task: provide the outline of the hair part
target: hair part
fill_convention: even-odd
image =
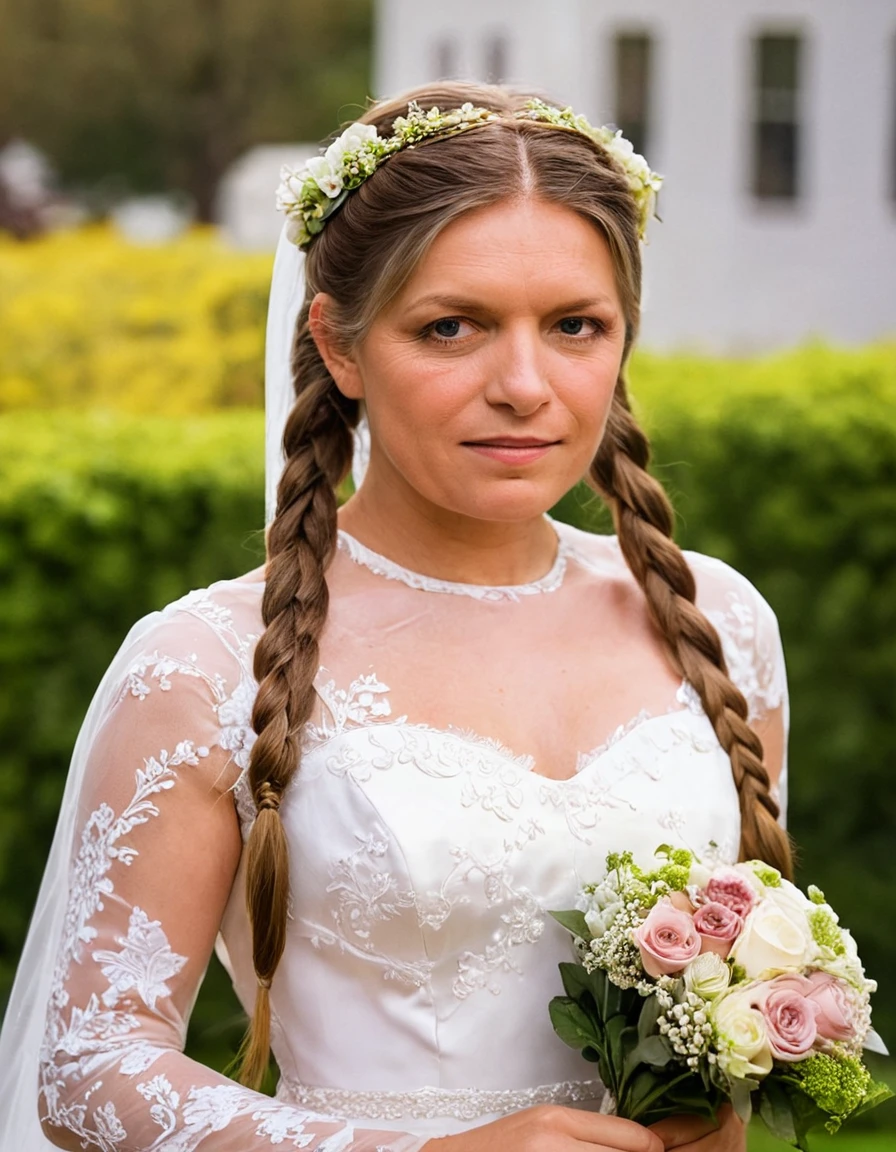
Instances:
[[[791,874],[789,841],[778,823],[758,736],[747,724],[747,702],[728,675],[717,632],[695,605],[695,581],[683,555],[674,542],[672,509],[660,485],[648,473],[649,446],[630,410],[623,373],[640,321],[641,268],[637,210],[625,176],[599,145],[583,136],[531,120],[510,118],[533,95],[496,86],[442,82],[372,106],[362,119],[386,135],[412,98],[423,107],[455,108],[467,100],[507,116],[448,138],[434,138],[396,154],[350,196],[310,246],[305,259],[306,297],[297,322],[292,361],[296,400],[283,434],[286,464],[278,489],[276,516],[268,532],[266,586],[261,609],[266,628],[255,649],[254,668],[259,687],[251,719],[257,736],[250,758],[249,779],[258,812],[247,842],[247,904],[258,989],[254,1013],[240,1056],[242,1082],[258,1088],[269,1062],[271,984],[285,945],[289,888],[288,846],[278,807],[300,764],[302,730],[311,713],[320,639],[329,608],[325,574],[337,544],[335,489],[349,471],[359,404],[342,396],[320,356],[309,327],[309,303],[319,291],[332,297],[334,326],[347,350],[361,341],[378,314],[395,298],[445,226],[467,213],[512,199],[534,198],[568,207],[598,227],[610,249],[625,321],[624,350],[607,429],[590,474],[590,481],[611,506],[623,554],[642,590],[675,667],[693,685],[731,762],[740,800],[742,858],[759,857]]]

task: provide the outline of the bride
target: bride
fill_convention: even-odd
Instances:
[[[135,625],[104,680],[80,735],[53,852],[6,1023],[0,1068],[2,1147],[223,1152],[294,1148],[332,1152],[570,1152],[577,1150],[734,1152],[746,1147],[742,1125],[725,1109],[717,1126],[682,1116],[648,1129],[602,1112],[603,1086],[552,1031],[547,1010],[570,946],[548,910],[572,907],[580,883],[598,878],[607,851],[630,848],[646,860],[663,841],[734,860],[740,851],[789,869],[788,843],[776,816],[786,728],[785,678],[775,617],[750,582],[719,561],[675,547],[669,502],[646,470],[649,447],[630,410],[623,374],[639,326],[640,244],[659,180],[622,139],[567,112],[501,88],[446,84],[376,105],[303,173],[287,175],[279,199],[289,218],[274,280],[287,316],[302,248],[305,284],[291,352],[295,399],[282,436],[285,460],[263,569],[188,595]],[[238,1084],[183,1056],[187,1022],[213,946],[218,949],[251,1020]],[[618,537],[597,537],[554,522],[546,512],[584,476],[612,507]],[[369,462],[357,492],[338,512],[334,491],[352,466],[352,434],[363,411],[369,424]],[[257,1092],[271,1049],[281,1072],[275,1100]]]

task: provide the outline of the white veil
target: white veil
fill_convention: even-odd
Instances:
[[[159,618],[154,612],[134,625],[104,677],[89,708],[76,743],[62,801],[58,823],[0,1035],[0,1149],[4,1152],[51,1152],[54,1147],[43,1134],[38,1117],[38,1063],[54,969],[68,898],[68,872],[76,829],[79,796],[92,743],[116,699],[121,680],[131,662],[132,653]],[[283,229],[276,253],[267,321],[265,373],[266,435],[266,519],[272,520],[276,503],[276,487],[283,467],[282,432],[294,397],[290,363],[293,332],[304,294],[303,255],[287,238]],[[359,486],[367,462],[369,441],[365,419],[355,434],[353,478]]]
[[[281,232],[275,258],[266,330],[265,385],[266,522],[270,523],[275,514],[277,485],[284,465],[282,442],[285,423],[294,399],[291,365],[292,341],[297,317],[304,298],[303,253],[287,237],[287,229],[285,225]],[[363,411],[355,431],[352,473],[355,488],[359,487],[364,475],[369,457],[369,428]]]

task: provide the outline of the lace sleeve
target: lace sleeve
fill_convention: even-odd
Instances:
[[[232,798],[227,794],[239,772],[222,736],[218,713],[240,676],[239,666],[195,618],[168,619],[131,663],[88,748],[69,871],[67,905],[50,996],[39,1070],[39,1103],[43,1132],[53,1144],[67,1149],[98,1148],[110,1152],[163,1149],[167,1152],[240,1152],[277,1147],[339,1152],[415,1152],[425,1141],[408,1134],[355,1129],[338,1118],[309,1113],[244,1088],[183,1056],[188,1017],[207,963],[240,856],[241,840]]]
[[[731,677],[747,699],[750,722],[759,733],[766,749],[766,764],[773,782],[772,790],[781,807],[781,823],[785,822],[787,798],[787,741],[789,729],[789,704],[784,654],[778,623],[772,608],[750,581],[723,562],[695,553],[687,553],[698,582],[698,605],[718,631]]]

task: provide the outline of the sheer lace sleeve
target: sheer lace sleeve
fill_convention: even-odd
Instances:
[[[720,636],[730,675],[747,699],[751,723],[762,739],[773,791],[781,807],[781,823],[785,822],[787,798],[787,740],[789,728],[789,705],[784,654],[777,620],[772,608],[750,581],[723,562],[695,553],[687,553],[698,582],[698,604],[716,628]]]
[[[239,1152],[276,1147],[338,1152],[414,1152],[425,1140],[407,1134],[354,1129],[340,1119],[306,1112],[246,1089],[183,1056],[188,1015],[207,964],[240,857],[241,838],[230,790],[239,774],[231,735],[219,713],[245,676],[239,660],[199,615],[178,611],[147,632],[139,651],[132,654],[87,749],[69,870],[67,906],[50,997],[39,1071],[39,1103],[43,1130],[52,1143],[68,1149],[98,1148],[112,1152],[164,1149],[168,1152]]]

